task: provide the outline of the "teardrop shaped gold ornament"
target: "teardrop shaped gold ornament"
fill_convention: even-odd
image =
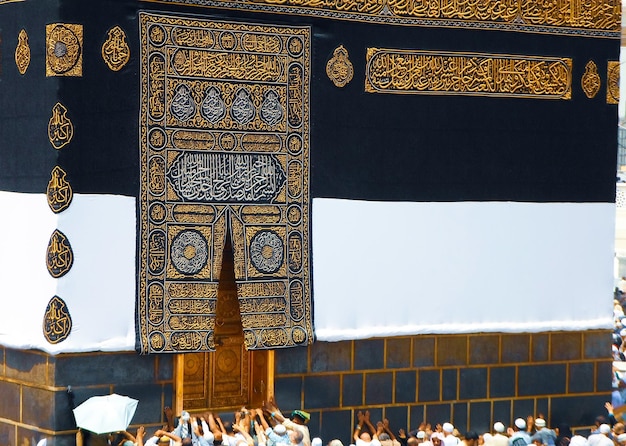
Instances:
[[[594,98],[600,89],[601,81],[595,62],[591,60],[585,65],[585,71],[582,77],[581,81],[581,85],[583,90],[588,98]]]
[[[102,57],[109,68],[113,71],[118,71],[124,67],[128,62],[130,58],[130,48],[126,40],[126,35],[122,28],[116,26],[108,31],[108,37],[102,46]]]
[[[23,75],[25,74],[29,66],[31,58],[31,53],[30,48],[28,42],[28,36],[25,30],[23,28],[18,35],[18,43],[15,52],[15,59],[16,65],[20,74]]]
[[[353,79],[354,70],[353,65],[349,59],[348,51],[341,45],[334,50],[332,58],[327,62],[326,69],[327,77],[338,87],[343,87],[349,83]]]

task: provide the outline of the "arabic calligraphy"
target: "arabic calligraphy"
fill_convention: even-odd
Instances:
[[[304,87],[303,80],[304,73],[301,65],[294,63],[289,66],[288,73],[288,120],[290,125],[295,128],[299,127],[303,121],[303,91]]]
[[[299,280],[293,280],[289,285],[289,293],[291,305],[290,306],[290,313],[293,319],[298,321],[304,317],[305,311],[305,300],[304,288],[303,283]]]
[[[237,284],[237,294],[240,298],[240,306],[245,304],[244,303],[246,297],[265,296],[269,297],[274,296],[284,296],[286,288],[285,283],[281,281],[267,281],[259,282],[249,281],[247,282]]]
[[[282,140],[277,134],[258,134],[248,133],[242,136],[241,144],[243,149],[246,151],[251,151],[256,152],[260,151],[265,152],[273,152],[280,151]]]
[[[173,265],[180,273],[188,275],[198,274],[207,264],[209,252],[209,247],[208,242],[204,236],[198,231],[190,229],[181,231],[173,238],[170,249],[170,255]]]
[[[30,63],[31,58],[31,54],[30,47],[28,43],[28,36],[25,30],[23,29],[19,31],[18,39],[18,43],[16,47],[15,54],[15,59],[16,65],[20,74],[24,75],[26,72]]]
[[[213,223],[215,219],[215,208],[208,205],[194,205],[181,204],[172,206],[170,215],[174,221],[184,223],[195,223],[202,224]]]
[[[199,333],[195,332],[173,332],[170,337],[170,341],[173,347],[178,351],[192,351],[199,350],[202,344],[202,339]]]
[[[287,325],[287,316],[284,312],[282,313],[278,313],[242,314],[242,324],[247,327],[250,328],[283,327]]]
[[[166,346],[166,341],[165,337],[162,333],[158,332],[151,332],[149,336],[149,344],[152,351],[157,352],[162,352]]]
[[[183,47],[185,46],[190,47],[198,46],[204,48],[212,48],[215,43],[214,31],[200,28],[182,27],[174,27],[171,33],[173,42],[177,45]],[[154,28],[163,31],[163,28],[155,26]],[[157,41],[161,42],[164,36],[161,36]]]
[[[271,347],[276,347],[284,345],[290,341],[290,338],[285,329],[281,328],[276,328],[274,329],[262,329],[260,332],[260,342]]]
[[[173,60],[171,69],[179,76],[223,79],[234,79],[261,82],[279,82],[284,80],[286,61],[286,56],[268,54],[232,53],[192,49],[179,49],[173,50],[173,54],[167,56]]]
[[[51,210],[55,213],[59,213],[68,208],[71,203],[73,196],[73,192],[69,183],[66,179],[66,172],[58,166],[55,166],[51,173],[51,178],[48,183],[46,192],[48,204]]]
[[[272,53],[280,53],[282,49],[282,40],[276,35],[256,33],[247,33],[242,36],[242,47],[249,52]]]
[[[247,224],[274,224],[279,223],[283,220],[281,206],[261,206],[251,205],[242,207],[240,213],[242,221]]]
[[[170,316],[168,323],[169,327],[173,330],[187,330],[191,329],[204,331],[213,330],[215,327],[215,316],[189,315],[184,315],[180,316]]]
[[[194,282],[188,283],[180,283],[174,282],[168,284],[168,292],[173,299],[180,298],[209,298],[216,299],[217,297],[218,288],[217,283]]]
[[[285,183],[286,175],[279,161],[274,155],[254,154],[224,154],[218,153],[184,152],[177,156],[172,163],[167,173],[167,178],[173,189],[180,198],[186,201],[219,202],[273,202],[277,197]]]
[[[215,314],[216,304],[216,299],[170,299],[168,302],[168,310],[173,314]]]
[[[122,28],[116,26],[108,31],[108,37],[102,46],[101,53],[103,59],[111,71],[119,71],[127,64],[130,59],[130,48],[126,40],[126,35]]]
[[[68,238],[60,231],[55,229],[49,240],[46,253],[46,264],[48,271],[52,277],[57,278],[61,277],[67,273],[72,268],[74,257],[73,252]]]
[[[284,297],[268,298],[262,298],[254,297],[256,298],[239,299],[239,305],[242,313],[284,313],[286,309],[286,302]]]
[[[163,322],[164,316],[164,305],[165,299],[163,286],[160,283],[154,282],[149,285],[148,290],[148,299],[150,311],[149,314],[151,324],[159,324]]]
[[[305,344],[308,338],[306,330],[302,327],[300,326],[294,326],[291,331],[291,336],[293,340],[296,344]]]
[[[149,237],[149,259],[148,266],[149,270],[152,274],[157,275],[165,268],[166,244],[166,240],[165,233],[161,230],[154,230]]]
[[[326,74],[333,83],[336,86],[341,88],[348,84],[353,79],[354,69],[349,57],[348,51],[341,45],[334,50],[332,58],[327,62],[326,69]]]
[[[72,325],[72,320],[66,303],[59,296],[54,296],[47,304],[43,320],[43,335],[50,344],[56,344],[66,340],[71,331]]]
[[[428,94],[454,94],[562,99],[571,99],[572,60],[567,58],[548,58],[542,57],[481,54],[433,53],[434,52],[368,48],[367,57],[365,91],[372,93]]]
[[[258,270],[264,273],[276,273],[283,263],[285,257],[283,239],[274,230],[259,230],[252,238],[250,242],[250,259],[253,266]]]
[[[594,61],[591,60],[587,62],[585,67],[585,71],[581,79],[581,86],[585,94],[589,98],[594,98],[597,94],[600,88],[601,80],[598,72],[597,67]]]
[[[228,129],[281,132],[285,130],[286,88],[284,84],[269,85],[261,84],[252,85],[236,82],[194,80],[171,77],[169,81],[169,87],[166,100],[167,122],[167,127],[190,129],[184,136],[191,139],[176,141],[184,146],[191,144],[199,144],[201,138],[214,138],[210,134],[203,137],[194,136],[191,130],[198,129],[224,130]],[[155,118],[159,119],[162,115],[161,104],[157,101]],[[158,82],[159,93],[154,97],[161,97],[160,87],[165,84]]]
[[[142,352],[215,351],[214,331],[217,324],[217,296],[227,230],[231,237],[236,290],[228,294],[228,311],[240,311],[246,348],[262,349],[306,343],[312,336],[309,254],[309,134],[310,28],[288,27],[206,20],[141,12],[141,150],[140,233],[141,241],[138,310]],[[218,317],[223,318],[226,310],[222,307]],[[301,284],[296,294],[294,283]]]
[[[67,110],[61,103],[56,103],[52,110],[52,115],[48,124],[48,137],[50,142],[55,149],[59,150],[70,142],[73,136],[74,130],[73,125],[67,116]]]
[[[302,251],[303,247],[302,237],[299,232],[293,232],[289,234],[288,241],[288,251],[289,267],[291,272],[297,273],[302,269],[304,260]]]
[[[82,76],[82,51],[83,29],[82,25],[74,24],[48,24],[46,27],[46,76]]]
[[[618,38],[621,22],[621,6],[619,0],[596,1],[592,0],[566,0],[545,2],[540,0],[492,0],[487,2],[480,0],[230,0],[187,0],[188,3],[219,8],[245,7],[252,10],[335,18],[341,20],[352,20],[399,25],[417,25],[512,30],[546,33],[600,36]],[[165,2],[174,2],[177,0],[161,0]]]

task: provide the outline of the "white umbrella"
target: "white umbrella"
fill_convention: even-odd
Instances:
[[[136,410],[138,400],[125,396],[115,394],[91,397],[74,409],[73,410],[77,426],[97,434],[101,434],[126,430],[132,419]]]

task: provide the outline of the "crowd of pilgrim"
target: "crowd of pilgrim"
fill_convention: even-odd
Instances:
[[[615,415],[616,409],[621,412],[626,406],[626,278],[622,278],[615,291],[614,302],[614,328],[612,350],[614,360],[612,401],[605,404],[606,414],[598,416],[594,426],[587,435],[574,435],[568,425],[548,426],[543,415],[518,418],[509,426],[498,420],[490,432],[469,431],[461,433],[449,422],[433,425],[425,421],[413,430],[392,429],[387,419],[373,422],[368,411],[356,413],[358,422],[349,441],[334,438],[325,442],[319,437],[310,435],[308,424],[311,415],[301,410],[294,410],[288,418],[280,410],[272,398],[260,408],[256,409],[243,408],[233,414],[232,420],[223,421],[218,415],[209,412],[201,415],[192,415],[184,411],[176,418],[170,408],[165,411],[166,425],[149,434],[141,425],[134,435],[127,431],[109,435],[107,439],[108,446],[528,446],[626,446],[626,427]],[[77,446],[84,446],[83,432],[79,431],[77,438]],[[100,446],[91,441],[86,446]]]
[[[128,432],[122,432],[110,437],[109,444],[113,446],[528,446],[626,446],[626,426],[616,418],[613,405],[609,402],[605,403],[606,415],[597,416],[594,426],[585,435],[573,434],[569,426],[564,424],[553,427],[548,426],[544,415],[516,418],[510,427],[499,421],[493,424],[491,432],[460,432],[449,422],[433,425],[425,421],[413,430],[393,429],[388,420],[372,421],[368,411],[357,412],[357,422],[352,437],[347,441],[335,438],[324,441],[318,436],[311,435],[308,424],[311,415],[301,410],[295,410],[288,416],[284,416],[274,401],[270,400],[260,409],[242,409],[234,413],[232,420],[224,421],[217,415],[210,413],[191,415],[184,410],[176,419],[171,410],[166,409],[167,424],[149,434],[140,426],[134,435]]]

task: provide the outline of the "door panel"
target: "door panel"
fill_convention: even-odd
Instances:
[[[222,259],[222,266],[219,280],[214,334],[215,352],[190,353],[184,354],[183,391],[183,407],[187,410],[199,411],[238,408],[243,406],[258,407],[266,397],[268,378],[268,351],[248,351],[245,347],[237,290],[234,273],[234,262],[230,234],[227,234]]]

